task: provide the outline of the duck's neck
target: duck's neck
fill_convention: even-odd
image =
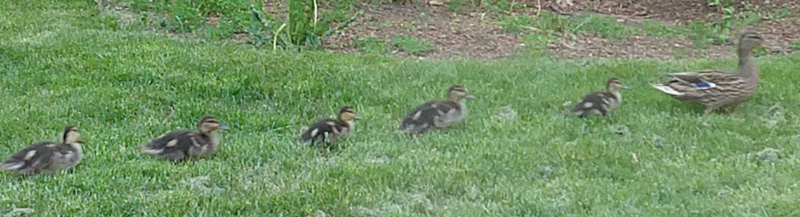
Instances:
[[[739,69],[738,74],[743,77],[748,78],[758,78],[760,73],[756,63],[753,55],[752,50],[742,49],[738,49],[739,61]]]
[[[212,131],[204,134],[208,137],[208,140],[210,147],[212,150],[216,150],[220,141],[220,138],[216,131]]]
[[[616,90],[612,91],[608,91],[616,98],[617,102],[621,102],[621,98],[622,98],[619,90]]]
[[[82,144],[75,142],[77,143],[70,143],[68,144],[71,148],[75,150],[76,153],[79,157],[82,156]]]

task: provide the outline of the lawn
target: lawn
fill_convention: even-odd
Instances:
[[[680,103],[649,87],[649,83],[663,80],[657,73],[710,68],[736,69],[735,58],[662,62],[653,60],[557,60],[524,54],[502,60],[419,60],[355,54],[340,55],[323,52],[277,52],[218,41],[170,38],[160,33],[122,29],[113,17],[98,14],[91,1],[31,1],[10,1],[0,5],[0,101],[6,102],[0,108],[0,154],[5,158],[34,141],[58,139],[65,125],[78,125],[86,142],[84,160],[75,170],[58,174],[23,177],[0,172],[0,214],[33,211],[35,216],[799,216],[800,143],[800,88],[800,55],[758,57],[763,79],[758,93],[731,116],[723,114],[701,117],[702,107]],[[222,134],[222,147],[213,158],[178,164],[150,158],[134,148],[170,130],[193,127],[204,114],[214,115],[233,129]],[[448,85],[461,84],[478,98],[467,103],[470,113],[463,124],[418,138],[404,138],[393,133],[403,115],[425,100],[443,98]],[[301,127],[319,118],[332,116],[345,104],[352,106],[363,119],[356,124],[356,135],[343,142],[337,152],[323,153],[297,143]],[[599,118],[564,118],[563,113],[586,92],[601,90],[608,77],[618,77],[632,89],[623,92],[623,104],[612,116],[613,124]],[[779,159],[762,159],[760,153],[767,148],[779,150]]]

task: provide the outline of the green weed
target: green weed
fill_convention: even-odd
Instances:
[[[542,12],[534,21],[534,27],[541,31],[549,33],[557,33],[560,35],[566,35],[589,34],[611,39],[623,39],[638,33],[637,29],[619,24],[614,19],[597,15],[584,14],[573,16],[564,16],[550,12]]]
[[[251,6],[260,8],[263,3],[262,1],[248,0],[235,0],[231,1],[225,0],[203,0],[181,1],[162,1],[140,0],[130,0],[128,3],[132,9],[141,13],[146,13],[151,12],[162,13],[166,17],[165,28],[170,31],[184,33],[192,32],[203,27],[203,21],[211,15],[216,15],[225,20],[231,23],[231,31],[243,30],[248,24]]]
[[[522,32],[527,30],[531,30],[532,19],[524,14],[519,14],[516,16],[501,16],[500,21],[501,27],[503,31],[510,32]]]
[[[407,52],[414,55],[418,55],[432,50],[436,47],[434,45],[428,41],[424,40],[419,40],[421,39],[415,37],[404,35],[397,35],[390,41],[393,45],[401,49],[405,52]]]
[[[647,35],[659,38],[669,38],[684,37],[689,34],[689,30],[682,26],[668,26],[661,23],[657,21],[649,20],[644,20],[642,23],[641,34]]]
[[[538,55],[544,55],[548,48],[550,42],[554,41],[558,38],[556,36],[549,34],[530,34],[523,37],[523,41],[528,45],[528,51]]]
[[[363,51],[367,53],[376,54],[383,54],[389,51],[389,47],[386,43],[382,41],[372,37],[367,37],[369,38],[358,39],[355,44],[359,48]]]

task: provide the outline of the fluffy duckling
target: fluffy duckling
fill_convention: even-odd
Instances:
[[[320,120],[309,126],[309,128],[301,134],[300,139],[301,143],[306,143],[311,142],[312,147],[315,143],[318,145],[326,145],[336,141],[340,138],[348,136],[352,134],[354,129],[354,122],[361,119],[350,106],[345,106],[340,109],[337,119],[333,119],[329,118]]]
[[[740,35],[738,47],[739,67],[737,72],[731,72],[715,69],[687,72],[665,74],[663,75],[672,78],[668,82],[653,84],[651,86],[679,101],[700,104],[706,107],[703,115],[708,115],[713,111],[721,108],[731,113],[731,109],[748,100],[756,91],[759,85],[760,72],[753,55],[753,49],[763,46],[763,39],[757,32],[747,31]]]
[[[426,102],[418,106],[404,118],[401,125],[398,130],[399,133],[412,134],[423,134],[430,130],[444,128],[459,122],[463,120],[467,113],[466,105],[463,99],[474,99],[475,97],[469,93],[465,88],[459,85],[454,85],[449,88],[446,100],[435,100]]]
[[[167,133],[155,139],[147,144],[136,147],[143,152],[155,156],[159,156],[171,161],[181,161],[190,158],[197,158],[210,156],[217,151],[220,141],[220,137],[217,132],[219,130],[230,130],[227,126],[219,122],[219,120],[211,116],[204,116],[197,125],[199,132],[195,132],[188,130],[178,130]]]
[[[606,84],[606,91],[603,92],[599,91],[590,93],[584,96],[582,100],[571,109],[568,115],[577,115],[580,117],[584,117],[592,115],[602,115],[608,120],[610,120],[608,114],[620,105],[622,98],[620,92],[623,89],[628,89],[628,87],[622,84],[618,78],[610,78]]]
[[[21,174],[28,175],[43,172],[48,174],[52,174],[58,171],[73,168],[82,160],[82,150],[81,146],[85,143],[80,137],[77,126],[67,126],[63,131],[61,143],[45,141],[32,144],[21,151],[16,153],[3,163],[0,163],[0,169],[11,171]]]

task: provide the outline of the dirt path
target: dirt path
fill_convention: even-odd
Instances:
[[[461,10],[457,13],[448,8],[446,0],[441,6],[436,2],[418,5],[402,4],[363,5],[364,14],[360,17],[343,32],[326,38],[324,48],[339,52],[360,52],[365,50],[362,43],[365,39],[384,43],[386,53],[401,56],[416,56],[422,58],[450,58],[467,57],[489,59],[506,57],[529,46],[523,38],[531,32],[509,32],[502,29],[503,23],[485,9],[477,10]],[[685,25],[693,21],[712,22],[719,18],[717,8],[707,6],[706,0],[679,0],[669,1],[653,0],[631,1],[583,0],[525,0],[520,2],[529,6],[508,13],[512,15],[524,15],[533,19],[542,11],[552,11],[563,14],[575,14],[579,12],[591,12],[615,18],[619,24],[634,26],[641,25],[644,19],[656,20],[666,25]],[[579,34],[575,37],[561,37],[548,43],[545,49],[547,53],[562,58],[598,57],[603,58],[651,58],[664,59],[731,56],[731,44],[713,45],[703,49],[699,48],[687,37],[659,38],[641,35],[632,36],[624,40],[612,40],[589,34]],[[749,11],[762,12],[787,10],[794,13],[777,21],[763,22],[745,28],[760,31],[767,39],[769,44],[768,53],[790,53],[798,48],[800,41],[800,20],[797,15],[798,3],[788,0],[774,0],[767,4],[762,0],[751,1]],[[417,53],[406,52],[396,39],[398,35],[414,37],[431,44],[430,50]],[[729,37],[733,37],[742,29],[734,29]],[[744,10],[745,5],[737,5],[737,10]],[[541,10],[537,7],[541,2]]]

